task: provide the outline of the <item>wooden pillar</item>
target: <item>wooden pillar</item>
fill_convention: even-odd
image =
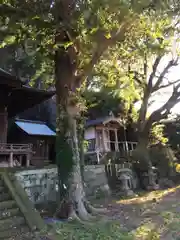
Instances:
[[[99,150],[96,152],[97,156],[97,162],[99,165],[100,161],[100,155]]]
[[[9,165],[11,167],[13,167],[13,152],[10,152]]]
[[[119,147],[118,140],[117,129],[113,130],[115,131],[115,147],[116,151],[120,152],[119,151]]]
[[[102,132],[102,139],[103,149],[106,153],[107,149],[107,146],[106,148],[107,142],[105,142],[106,138],[105,134],[105,130],[103,127]]]
[[[128,142],[127,141],[125,142],[126,150],[128,153],[129,151]]]
[[[7,135],[8,121],[8,117],[7,108],[5,107],[0,107],[0,143],[6,143],[7,141]]]
[[[29,152],[26,156],[26,166],[29,167],[30,166],[30,162],[31,154]]]
[[[22,157],[24,156],[20,155],[19,158],[20,166],[22,166]]]

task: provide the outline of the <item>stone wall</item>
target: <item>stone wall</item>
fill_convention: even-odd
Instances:
[[[44,202],[55,201],[57,197],[57,169],[55,168],[44,169],[46,168],[42,169],[39,169],[25,170],[14,173],[16,177],[26,192],[31,201],[36,204],[42,203]]]
[[[18,180],[21,184],[27,193],[30,199],[34,204],[45,203],[49,202],[50,201],[56,201],[58,192],[57,168],[53,167],[49,168],[27,170],[24,170],[16,172],[15,175]],[[85,166],[85,172],[84,176],[85,180],[85,188],[87,195],[95,195],[96,191],[100,189],[106,193],[108,192],[108,187],[107,182],[104,165],[93,165],[89,166]]]
[[[109,188],[107,179],[105,171],[105,166],[103,165],[90,165],[85,167],[84,175],[85,183],[85,190],[87,195],[90,196],[95,196],[96,194],[101,192],[105,194],[109,194]]]

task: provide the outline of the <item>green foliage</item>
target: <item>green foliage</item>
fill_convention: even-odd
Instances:
[[[176,167],[176,172],[179,173],[180,173],[180,164],[176,164],[175,169]]]
[[[135,4],[131,1],[122,1],[114,0],[110,2],[93,0],[94,1],[77,1],[77,6],[72,5],[71,17],[67,19],[68,13],[58,10],[63,8],[58,1],[46,1],[42,0],[38,3],[34,0],[23,2],[14,2],[6,0],[1,7],[1,14],[0,18],[2,27],[1,47],[15,45],[24,50],[23,59],[25,65],[18,63],[17,68],[31,69],[30,76],[34,80],[40,77],[47,83],[52,83],[54,76],[54,53],[62,48],[66,51],[71,48],[75,48],[77,55],[73,57],[77,64],[76,75],[83,73],[87,65],[91,62],[93,54],[97,52],[97,56],[90,72],[82,76],[85,80],[90,75],[95,77],[91,82],[91,86],[96,84],[96,87],[110,87],[114,95],[119,97],[124,100],[124,106],[128,112],[134,102],[142,98],[142,88],[137,86],[137,84],[134,80],[134,75],[127,72],[127,65],[130,64],[137,69],[141,70],[142,56],[145,54],[164,50],[166,45],[165,41],[161,42],[156,39],[163,39],[166,30],[170,24],[170,19],[166,12],[172,6],[166,1],[162,1],[161,5],[142,0]],[[55,33],[65,31],[69,39],[55,42]],[[125,31],[118,35],[120,29],[125,24]],[[105,46],[105,50],[100,54],[100,46]],[[29,65],[29,57],[32,61]],[[21,76],[25,73],[19,73]],[[105,42],[109,39],[109,43]]]
[[[83,96],[86,100],[86,104],[88,111],[88,117],[92,118],[93,119],[100,117],[104,117],[108,116],[111,111],[116,115],[121,114],[123,114],[124,110],[123,111],[124,105],[124,104],[119,97],[113,94],[112,88],[108,87],[110,88],[104,88],[97,92],[91,91],[85,91],[83,94]]]
[[[149,153],[152,160],[152,164],[157,167],[158,171],[160,175],[160,178],[171,178],[171,174],[172,172],[175,173],[175,167],[177,163],[177,158],[176,158],[172,149],[166,146],[161,145],[163,144],[159,144],[155,146],[153,146],[149,149]]]
[[[37,3],[37,0],[17,1],[3,0],[0,6],[0,14],[1,47],[17,44],[25,50],[26,55],[38,57],[39,64],[36,66],[37,72],[41,71],[49,76],[54,72],[47,69],[53,69],[54,53],[63,46],[65,51],[72,47],[77,50],[78,64],[77,69],[80,74],[83,71],[87,63],[91,61],[92,55],[98,46],[103,46],[107,39],[113,42],[112,46],[105,58],[116,58],[117,49],[119,49],[118,54],[122,59],[128,59],[132,53],[131,49],[133,49],[140,41],[151,22],[159,22],[162,16],[166,16],[164,12],[162,15],[162,9],[166,12],[171,5],[165,4],[163,0],[161,4],[151,4],[151,1],[140,0],[136,3],[129,1],[124,1],[114,0],[110,2],[102,0],[95,0],[87,1],[77,0],[74,6],[72,3],[70,12],[63,11],[63,0],[61,5],[60,1],[42,0]],[[70,39],[55,42],[56,33],[63,30],[67,33]],[[156,38],[161,36],[162,26],[165,22],[158,25],[158,31],[155,35],[151,28],[147,34],[154,35],[148,38]],[[118,31],[123,24],[127,24],[125,31],[118,35]],[[99,61],[100,57],[95,62]],[[159,13],[161,17],[158,18]]]
[[[157,124],[153,126],[151,130],[150,137],[150,145],[156,144],[155,145],[160,143],[162,144],[166,144],[168,142],[168,138],[164,136],[164,128],[165,126],[161,124]]]
[[[172,40],[174,36],[175,29],[172,25],[173,19],[166,14],[160,16],[154,15],[150,15],[141,14],[137,20],[136,18],[135,25],[132,24],[131,28],[127,34],[126,37],[127,42],[117,44],[112,48],[110,50],[111,56],[106,55],[106,60],[101,61],[96,67],[94,73],[94,81],[90,82],[91,87],[102,89],[105,88],[109,89],[111,96],[115,96],[116,99],[121,99],[121,105],[123,101],[123,114],[130,117],[136,124],[143,126],[150,117],[148,109],[151,98],[156,91],[152,89],[154,84],[157,80],[156,76],[153,79],[152,87],[148,80],[152,72],[152,66],[156,57],[165,56],[170,50],[172,44]],[[167,143],[167,139],[163,135],[163,129],[159,126],[155,125],[151,131],[150,137],[153,144],[158,142]],[[134,105],[137,101],[142,106],[138,110]],[[150,126],[156,121],[155,118]],[[159,75],[158,70],[155,75]],[[146,113],[141,114],[144,110]],[[158,122],[161,119],[157,119]]]
[[[62,224],[56,224],[55,227],[59,235],[59,238],[63,238],[65,240],[75,239],[80,240],[106,240],[104,239],[112,240],[116,239],[117,240],[131,240],[133,239],[131,235],[121,229],[119,222],[109,222],[105,223],[102,221],[101,223],[99,222],[92,223],[92,225],[83,225],[75,222]]]
[[[176,123],[176,121],[171,123],[166,124],[165,130],[165,134],[167,135],[169,139],[169,143],[173,149],[177,152],[179,152],[180,135],[180,133],[179,135],[180,127],[178,123],[178,120]]]
[[[171,232],[171,234],[173,237],[173,239],[177,240],[179,239],[179,235],[180,219],[180,214],[177,212],[166,211],[162,213],[162,216],[164,220],[164,223],[166,227],[167,230],[168,228],[168,232]],[[178,202],[175,206],[178,208],[179,206]]]
[[[149,222],[149,223],[142,225],[136,230],[136,234],[135,234],[137,239],[153,240],[160,240],[160,235],[154,228],[154,227],[153,223]]]

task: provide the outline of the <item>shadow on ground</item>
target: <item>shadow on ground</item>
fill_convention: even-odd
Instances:
[[[109,218],[115,220],[119,220],[121,225],[129,231],[133,233],[135,239],[142,240],[154,240],[158,239],[169,240],[180,240],[180,184],[179,186],[165,190],[153,191],[154,192],[145,193],[141,196],[129,199],[117,200],[112,200],[111,203],[106,203],[109,210],[108,215]]]

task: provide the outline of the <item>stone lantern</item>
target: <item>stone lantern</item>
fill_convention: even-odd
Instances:
[[[155,190],[159,189],[159,185],[157,183],[156,185],[157,178],[157,174],[155,170],[157,170],[153,167],[149,169],[148,172],[144,172],[142,176],[143,176],[143,182],[144,186],[148,189],[146,190]]]
[[[132,190],[132,176],[126,172],[122,173],[120,173],[118,178],[121,182],[122,183],[121,188],[122,193],[127,196],[131,196],[135,194],[134,193]]]

